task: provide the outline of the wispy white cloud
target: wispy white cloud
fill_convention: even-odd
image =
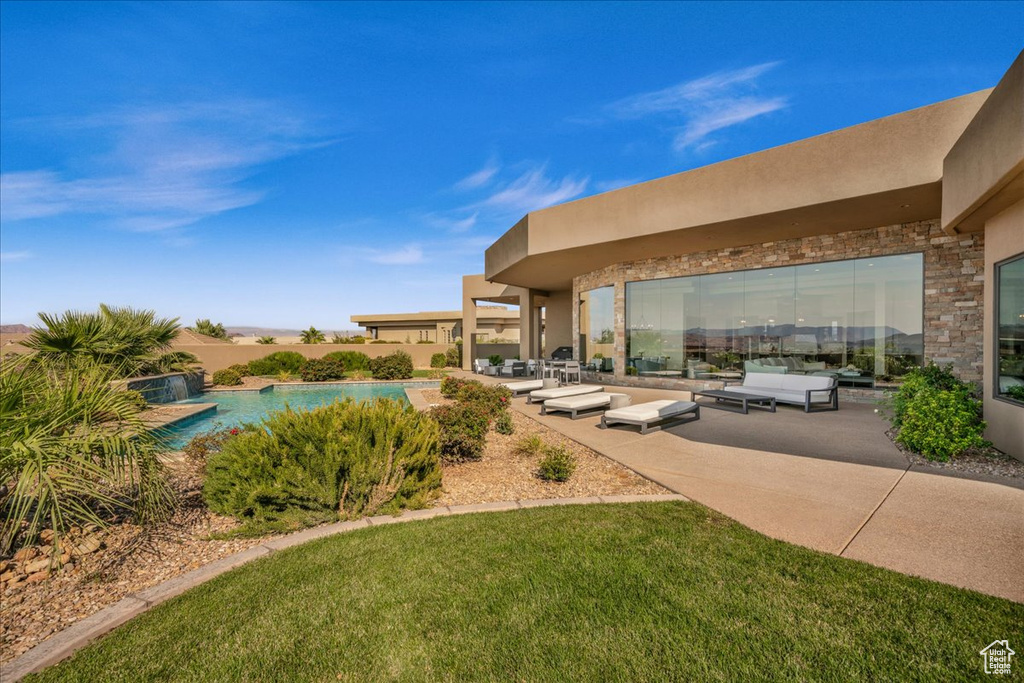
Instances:
[[[489,196],[480,202],[480,206],[512,211],[526,212],[540,209],[578,197],[586,191],[590,177],[578,178],[568,175],[558,180],[550,178],[546,175],[546,166],[542,165],[528,170],[510,182],[503,184]]]
[[[445,230],[452,233],[463,233],[473,229],[476,225],[479,218],[479,211],[475,211],[471,214],[461,218],[449,217],[433,213],[426,216],[425,219],[431,226]],[[455,214],[464,214],[464,211],[456,211]]]
[[[366,260],[376,264],[387,265],[412,265],[424,262],[424,253],[422,248],[417,245],[408,245],[392,250],[366,249]]]
[[[70,166],[94,168],[92,174],[74,174],[47,168],[5,173],[0,178],[4,201],[0,209],[4,222],[71,214],[92,214],[106,219],[114,226],[133,231],[153,232],[177,230],[214,215],[260,202],[266,191],[246,187],[245,180],[262,164],[335,142],[319,133],[315,126],[276,102],[243,100],[127,108],[95,115],[27,120],[18,124],[53,136],[90,136],[103,142],[108,149],[93,158],[71,160]]]
[[[10,251],[6,252],[0,252],[0,262],[15,262],[27,260],[33,257],[32,253],[28,251]]]
[[[482,168],[456,182],[454,186],[456,190],[465,191],[480,188],[488,185],[501,169],[501,166],[495,158],[491,158]]]
[[[667,122],[674,132],[673,147],[678,151],[694,148],[701,149],[715,142],[708,137],[714,132],[787,107],[788,99],[783,96],[769,96],[757,93],[758,81],[765,73],[778,66],[779,62],[769,62],[739,69],[716,72],[703,77],[680,83],[664,89],[635,95],[613,102],[605,107],[606,114],[614,119],[632,120],[656,117]]]

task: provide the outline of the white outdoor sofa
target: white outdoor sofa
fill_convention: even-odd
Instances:
[[[544,389],[533,391],[528,395],[527,403],[542,403],[551,399],[560,399],[578,395],[600,392],[604,391],[603,386],[591,385],[574,385],[550,389]]]
[[[658,400],[606,411],[602,416],[600,428],[604,429],[613,424],[640,425],[640,433],[645,435],[653,431],[657,431],[670,423],[700,420],[700,406],[692,401]]]
[[[544,415],[554,412],[568,412],[573,420],[577,419],[583,413],[589,414],[615,407],[625,407],[629,405],[630,398],[627,394],[596,392],[588,394],[579,395],[558,399],[549,399],[543,403],[540,413]]]
[[[838,379],[832,376],[756,373],[747,372],[741,385],[726,386],[723,391],[773,397],[777,402],[794,404],[803,406],[805,412],[811,412],[814,406],[826,406],[825,410],[838,410]]]
[[[527,380],[503,383],[502,385],[512,391],[514,397],[519,397],[520,395],[527,394],[534,391],[540,390],[544,388],[544,379],[535,379],[533,380]],[[549,380],[553,383],[558,383],[554,380]]]

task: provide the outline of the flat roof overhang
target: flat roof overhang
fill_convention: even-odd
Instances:
[[[495,282],[543,290],[569,290],[575,276],[621,262],[704,251],[937,218],[941,215],[943,159],[992,91],[986,90],[753,154],[530,213],[488,248],[485,255],[485,278]]]

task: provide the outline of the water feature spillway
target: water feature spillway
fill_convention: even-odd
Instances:
[[[130,379],[126,384],[126,389],[138,391],[146,398],[149,403],[159,404],[185,400],[198,395],[203,391],[204,373],[200,371],[196,373],[175,373]]]

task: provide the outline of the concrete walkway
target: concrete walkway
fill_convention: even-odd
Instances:
[[[715,509],[768,536],[845,557],[1024,603],[1024,480],[995,478],[984,481],[912,468],[884,433],[888,424],[869,405],[845,403],[839,411],[805,414],[799,407],[779,406],[777,414],[752,409],[748,415],[707,408],[701,410],[701,420],[642,437],[635,427],[598,428],[599,417],[571,420],[562,414],[540,416],[538,407],[516,398],[512,407],[677,493]],[[611,387],[607,390],[632,394],[634,403],[663,398],[689,399],[688,392]]]

